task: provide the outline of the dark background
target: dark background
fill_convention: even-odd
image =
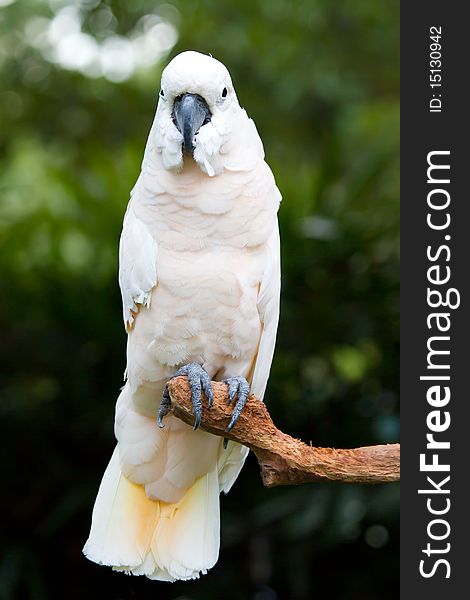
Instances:
[[[89,562],[80,553],[88,534],[93,501],[113,447],[113,412],[125,365],[125,343],[117,278],[117,243],[129,193],[138,175],[144,146],[156,104],[161,70],[171,57],[186,48],[211,53],[229,67],[240,102],[256,122],[283,198],[280,213],[283,284],[279,338],[266,400],[277,426],[292,435],[322,446],[347,447],[398,441],[398,433],[399,14],[396,1],[266,0],[172,2],[73,0],[0,0],[0,268],[1,392],[0,413],[2,499],[0,581],[0,599],[52,598],[287,599],[395,600],[398,596],[398,520],[399,490],[397,484],[373,486],[322,484],[264,490],[254,458],[250,457],[231,493],[222,499],[222,548],[217,566],[198,582],[167,584],[123,576]]]

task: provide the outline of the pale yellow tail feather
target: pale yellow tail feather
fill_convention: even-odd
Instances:
[[[118,448],[116,448],[103,477],[93,511],[91,530],[83,551],[87,558],[99,564],[111,566],[116,570],[137,575],[145,575],[150,578],[167,581],[198,578],[214,565],[218,558],[220,521],[219,512],[219,485],[217,468],[198,479],[178,503],[172,504],[151,500],[147,497],[144,487],[130,482],[121,472]]]
[[[157,563],[172,576],[178,579],[191,579],[199,577],[200,573],[204,574],[216,563],[219,551],[220,531],[219,488],[218,482],[217,467],[214,470],[199,478],[181,500],[176,504],[161,504],[161,513],[152,542],[152,551]]]
[[[92,517],[91,531],[83,550],[84,554],[91,560],[100,564],[112,566],[125,565],[129,567],[138,566],[144,562],[158,518],[160,508],[158,503],[149,501],[142,486],[131,483],[121,472],[118,449],[116,448],[109,463],[102,480],[94,506]]]

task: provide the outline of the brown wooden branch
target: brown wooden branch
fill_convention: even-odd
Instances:
[[[400,466],[400,444],[370,446],[350,449],[319,448],[311,446],[289,436],[276,428],[263,402],[250,395],[246,405],[232,431],[228,434],[224,431],[230,420],[232,408],[227,406],[228,399],[226,383],[213,382],[214,398],[214,405],[209,409],[204,398],[201,429],[216,435],[225,437],[247,446],[256,454],[261,470],[261,476],[265,486],[292,485],[325,480],[355,483],[378,483],[398,481]],[[171,402],[170,412],[188,424],[194,425],[189,385],[185,377],[178,377],[169,382]]]

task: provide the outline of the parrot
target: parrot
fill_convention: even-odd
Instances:
[[[230,432],[243,408],[250,392],[263,401],[274,353],[280,309],[280,244],[278,218],[281,195],[265,158],[263,145],[255,125],[239,103],[228,69],[213,56],[187,50],[174,57],[163,70],[157,107],[143,155],[140,174],[130,194],[119,244],[119,281],[127,340],[127,363],[123,386],[116,402],[114,431],[117,444],[102,479],[92,512],[91,527],[83,552],[88,559],[117,571],[163,581],[192,580],[206,574],[217,562],[220,548],[220,493],[228,493],[238,476],[250,449],[199,429],[203,399],[210,406],[213,400],[212,380],[226,383],[231,409]],[[194,428],[168,414],[170,402],[167,381],[184,374],[188,379],[194,416]]]

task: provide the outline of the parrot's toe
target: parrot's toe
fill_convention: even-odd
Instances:
[[[169,412],[169,408],[171,403],[168,387],[166,384],[165,386],[161,401],[157,418],[157,422],[160,428],[164,428],[163,421],[162,422],[164,416]]]
[[[194,431],[200,426],[202,415],[202,402],[201,391],[203,391],[207,399],[209,408],[213,403],[213,393],[211,379],[205,370],[198,363],[190,363],[182,367],[175,373],[171,379],[180,376],[186,375],[190,386],[193,412],[195,418]],[[163,427],[162,418],[169,412],[170,400],[168,386],[165,387],[161,402],[157,420],[160,427]]]
[[[245,378],[238,376],[225,379],[224,381],[228,386],[228,394],[229,398],[228,405],[232,403],[236,394],[237,394],[237,398],[232,415],[231,421],[226,429],[227,433],[231,431],[242,411],[248,398],[250,391],[250,386]]]

